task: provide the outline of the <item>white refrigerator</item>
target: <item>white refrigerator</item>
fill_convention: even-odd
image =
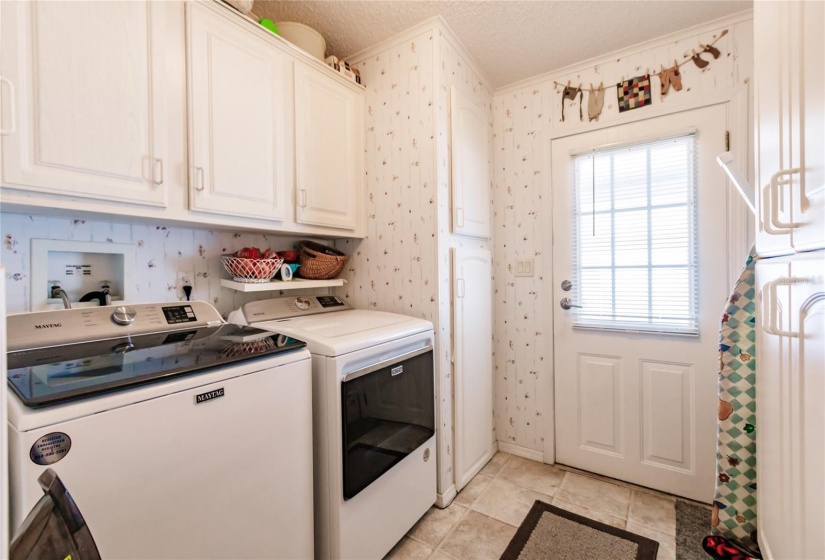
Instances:
[[[760,548],[765,558],[825,559],[825,364],[825,33],[825,2],[755,2],[754,7],[755,65],[754,71],[755,103],[756,252],[759,257],[755,268],[757,375],[756,390],[757,448],[757,524]]]

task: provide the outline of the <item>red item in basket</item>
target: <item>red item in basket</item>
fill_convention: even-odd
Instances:
[[[243,258],[258,259],[262,257],[261,251],[257,248],[253,247],[246,247],[236,252],[235,256]]]
[[[286,263],[297,263],[299,259],[299,253],[296,251],[282,251],[279,253]]]

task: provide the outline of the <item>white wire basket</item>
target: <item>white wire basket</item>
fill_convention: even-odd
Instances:
[[[272,259],[257,259],[245,258],[223,255],[221,257],[224,268],[232,275],[235,281],[245,283],[267,283],[273,278],[284,262],[282,258]]]

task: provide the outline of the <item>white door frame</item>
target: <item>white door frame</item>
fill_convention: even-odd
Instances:
[[[731,152],[740,169],[744,168],[749,181],[753,184],[753,153],[752,100],[750,87],[745,85],[732,88],[685,103],[663,104],[641,111],[634,111],[620,120],[591,123],[550,132],[548,144],[543,152],[542,172],[546,178],[543,186],[545,198],[553,205],[552,170],[552,141],[571,136],[721,104],[728,105],[728,119],[727,126],[731,139]],[[738,276],[754,237],[754,224],[748,208],[733,188],[728,188],[727,245],[728,268],[727,277],[728,286]],[[549,373],[545,392],[544,463],[555,464],[555,358],[548,360]],[[551,213],[550,226],[544,230],[546,248],[550,246],[550,256],[544,260],[542,288],[547,293],[553,294],[553,225]],[[555,351],[554,320],[551,312],[548,341],[552,356]],[[725,177],[726,184],[730,187],[729,178]]]

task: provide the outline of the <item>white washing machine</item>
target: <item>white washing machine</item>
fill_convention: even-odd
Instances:
[[[294,297],[250,302],[229,316],[229,321],[276,332],[305,341],[312,356],[316,558],[381,559],[436,501],[436,460],[433,325],[426,320],[390,313],[354,309],[335,296]]]
[[[84,516],[103,559],[126,559],[311,558],[313,554],[311,411],[311,361],[303,343],[265,331],[226,324],[212,306],[201,301],[182,304],[144,304],[118,308],[104,307],[14,315],[7,318],[9,402],[11,525],[13,533],[43,493],[36,479],[49,466],[58,474]]]

